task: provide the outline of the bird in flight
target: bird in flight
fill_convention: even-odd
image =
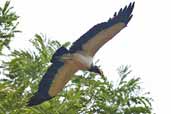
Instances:
[[[44,75],[41,81],[40,80],[38,91],[32,96],[28,102],[27,106],[32,106],[37,105],[54,97],[63,89],[66,84],[71,78],[76,71],[81,70],[88,70],[88,71],[96,73],[100,75],[103,75],[102,71],[99,68],[99,67],[93,64],[93,57],[96,53],[104,44],[110,40],[118,33],[124,28],[126,27],[128,23],[131,19],[133,15],[132,14],[135,2],[133,2],[123,8],[124,9],[121,8],[118,13],[115,12],[114,16],[107,21],[108,22],[103,22],[96,25],[89,30],[73,43],[69,50],[64,47],[60,47],[54,54],[52,57],[51,62],[52,63],[45,74]]]

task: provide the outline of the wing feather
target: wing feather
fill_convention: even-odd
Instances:
[[[33,97],[29,100],[28,105],[29,106],[37,105],[43,102],[52,98],[58,94],[64,87],[69,80],[70,80],[73,75],[79,68],[73,61],[68,61],[70,60],[63,62],[65,61],[55,60],[55,62],[53,62],[51,66],[50,66],[45,74],[39,84],[39,86],[38,90]]]
[[[134,6],[134,2],[132,3],[130,3],[129,6],[125,6],[125,8],[123,9],[121,8],[118,13],[118,15],[115,11],[113,18],[111,18],[106,22],[101,23],[96,25],[93,27],[87,32],[83,35],[76,41],[73,44],[70,49],[70,52],[75,53],[73,52],[79,51],[83,51],[87,53],[88,55],[92,56],[96,55],[95,54],[98,50],[100,48],[108,41],[111,39],[124,28],[125,28],[128,23],[132,17],[132,13]]]
[[[58,72],[56,73],[50,87],[48,91],[48,94],[51,96],[55,96],[63,89],[66,84],[71,78],[75,72],[79,70],[79,66],[77,66],[74,62],[70,61],[66,62],[65,62],[63,66],[59,68]]]

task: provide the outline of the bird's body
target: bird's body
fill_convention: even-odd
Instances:
[[[81,70],[86,70],[90,67],[93,62],[92,57],[88,56],[83,56],[82,54],[78,53],[73,53],[75,54],[67,55],[67,57],[66,59],[64,54],[65,63],[64,66],[60,69],[58,73],[53,80],[52,85],[48,92],[50,96],[56,96],[59,91],[61,91],[67,82],[71,79],[72,75],[70,74],[74,74],[76,71]]]
[[[120,10],[118,13],[119,14],[115,13],[113,18],[111,18],[106,22],[101,23],[96,25],[89,30],[89,31],[84,34],[77,40],[72,45],[68,51],[65,47],[63,47],[59,48],[54,54],[51,59],[52,65],[50,66],[40,82],[38,91],[35,94],[30,100],[28,103],[28,106],[38,105],[39,104],[54,97],[63,89],[66,84],[71,78],[76,71],[81,70],[88,70],[88,71],[97,73],[101,75],[103,75],[101,71],[98,67],[93,64],[93,58],[96,53],[104,44],[110,40],[118,33],[124,28],[125,28],[132,17],[132,12],[134,7],[134,3],[130,3],[129,6],[125,6],[125,8]]]
[[[93,63],[93,57],[90,56],[80,51],[80,52],[75,53],[73,54],[74,58],[74,61],[77,62],[75,63],[79,65],[81,70],[86,70],[91,67],[91,66]]]

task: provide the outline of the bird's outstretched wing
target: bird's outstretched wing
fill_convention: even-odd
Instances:
[[[132,17],[132,13],[134,6],[134,2],[132,3],[130,3],[129,6],[125,6],[125,7],[123,10],[122,7],[118,13],[115,12],[114,17],[110,19],[106,22],[101,23],[96,25],[88,31],[88,32],[81,36],[78,40],[74,42],[70,49],[71,52],[82,51],[86,52],[88,55],[92,56],[96,55],[95,54],[98,50],[101,47],[108,41],[111,39],[125,27],[127,27],[126,26]]]
[[[39,104],[54,97],[55,96],[63,89],[66,83],[70,80],[73,75],[79,68],[78,66],[71,61],[65,61],[65,62],[55,58],[54,57],[53,55],[52,62],[53,62],[51,66],[50,66],[40,82],[38,90],[33,97],[32,96],[29,102],[28,101],[28,106],[38,105]],[[59,53],[62,52],[61,49]]]

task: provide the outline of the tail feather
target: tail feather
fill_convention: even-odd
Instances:
[[[57,61],[58,61],[59,57],[60,57],[65,54],[70,52],[64,47],[62,47],[60,48],[56,51],[52,57],[51,62],[53,63]]]

